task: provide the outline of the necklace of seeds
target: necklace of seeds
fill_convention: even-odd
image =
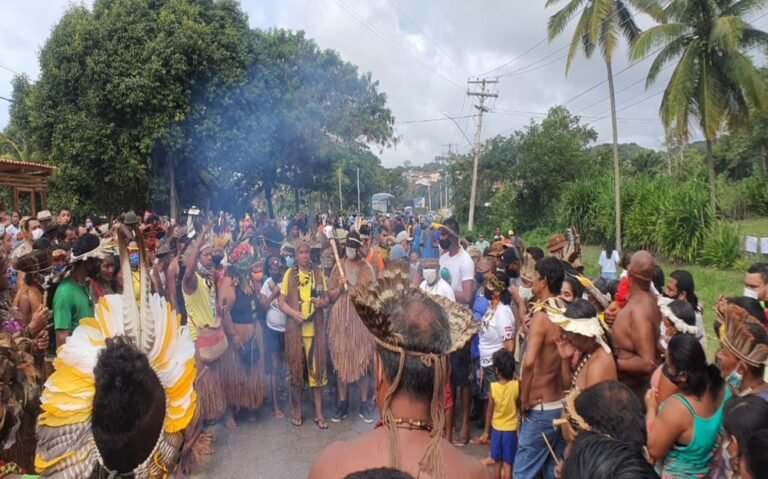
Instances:
[[[583,357],[579,362],[572,376],[571,389],[572,390],[578,389],[577,384],[576,386],[577,379],[582,370],[585,365],[589,360],[594,353],[593,351]]]

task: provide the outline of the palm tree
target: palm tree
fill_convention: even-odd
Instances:
[[[643,57],[653,48],[662,47],[651,66],[647,78],[646,86],[653,84],[664,65],[677,59],[677,64],[664,92],[660,108],[660,115],[665,128],[681,138],[689,138],[691,121],[695,119],[706,140],[707,162],[709,176],[710,204],[713,215],[716,211],[714,158],[711,147],[722,126],[740,127],[749,122],[749,106],[753,105],[760,111],[765,111],[768,104],[765,84],[760,73],[745,52],[752,47],[768,47],[768,34],[752,27],[744,18],[750,13],[761,9],[767,0],[673,0],[665,10],[669,23],[656,26],[642,33],[631,48],[630,56],[635,59]]]
[[[648,15],[658,21],[663,21],[663,9],[656,0],[568,0],[568,4],[549,18],[548,25],[548,35],[550,41],[563,32],[569,22],[581,11],[571,42],[566,65],[567,73],[577,52],[581,47],[588,59],[598,46],[606,65],[611,109],[613,154],[615,181],[615,221],[617,249],[621,249],[622,242],[621,233],[621,211],[620,194],[621,184],[616,113],[616,106],[612,67],[612,59],[619,42],[620,35],[631,43],[640,35],[640,29],[636,24],[630,7]],[[546,7],[557,4],[564,0],[547,0]]]

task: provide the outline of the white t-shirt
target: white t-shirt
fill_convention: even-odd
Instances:
[[[286,323],[286,315],[279,310],[278,303],[279,295],[271,303],[266,315],[266,323],[269,328],[275,331],[284,332]],[[276,284],[278,290],[281,286],[278,282],[277,285],[271,278],[264,282],[259,294],[269,297],[273,292],[270,288],[270,284]]]
[[[480,362],[483,367],[492,365],[492,356],[495,352],[503,347],[503,342],[514,338],[515,332],[514,316],[511,307],[499,302],[494,310],[489,309],[483,318],[479,338],[479,342]]]
[[[617,265],[620,260],[618,252],[615,250],[613,250],[609,259],[604,249],[600,253],[598,264],[601,268],[601,272],[606,273],[616,273],[617,269]]]
[[[455,301],[455,297],[454,292],[450,285],[446,281],[441,278],[439,278],[437,282],[433,286],[428,285],[426,280],[422,281],[419,287],[421,290],[427,293],[441,296],[446,298],[452,301]]]
[[[469,254],[463,248],[454,256],[450,256],[449,251],[440,256],[439,262],[440,268],[446,268],[450,274],[450,284],[455,294],[462,292],[462,282],[468,280],[474,280],[475,265]]]

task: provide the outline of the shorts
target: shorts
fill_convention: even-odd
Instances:
[[[464,348],[450,354],[451,378],[452,387],[466,387],[470,386],[470,375],[472,364],[470,350],[469,346]]]
[[[492,428],[490,436],[490,457],[495,461],[501,461],[507,464],[513,465],[515,461],[515,457],[517,452],[517,431],[498,431]]]
[[[268,353],[284,353],[285,349],[285,333],[278,331],[272,329],[268,327],[264,328],[265,333],[264,338],[265,348]]]

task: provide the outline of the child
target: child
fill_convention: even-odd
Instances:
[[[498,380],[491,383],[487,416],[491,424],[490,451],[490,461],[484,460],[484,464],[496,464],[494,479],[510,479],[517,448],[518,408],[517,404],[519,399],[519,381],[513,379],[515,368],[514,354],[502,348],[493,354],[493,364]]]

